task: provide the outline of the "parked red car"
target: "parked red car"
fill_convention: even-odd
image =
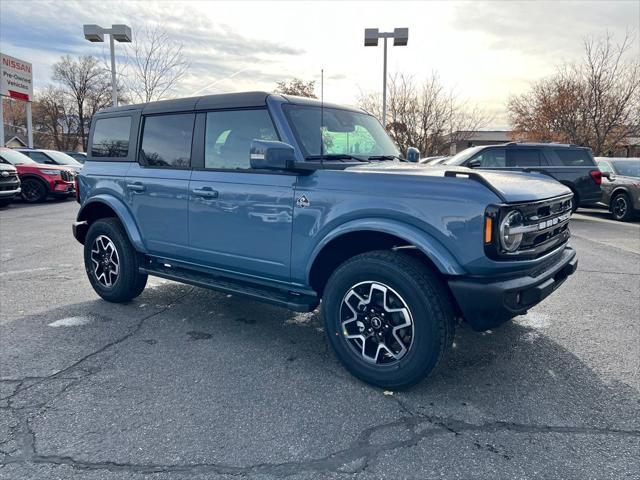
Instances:
[[[0,147],[0,161],[15,166],[21,181],[22,195],[23,200],[29,203],[35,203],[44,201],[49,195],[59,198],[63,198],[75,195],[75,173],[71,168],[54,165],[46,165],[37,163],[25,155],[19,152],[8,148]]]

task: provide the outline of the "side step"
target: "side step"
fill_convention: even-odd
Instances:
[[[197,271],[178,267],[168,268],[154,262],[151,266],[140,267],[139,271],[146,274],[217,291],[235,294],[251,298],[268,303],[284,307],[294,311],[303,312],[313,311],[319,305],[319,299],[315,296],[256,285],[225,277],[211,275]]]

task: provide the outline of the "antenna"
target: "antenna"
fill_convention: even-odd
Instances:
[[[323,113],[324,108],[323,101],[323,80],[324,76],[323,73],[323,69],[321,69],[321,112],[320,135],[320,156],[321,166],[323,163],[323,158],[324,154],[323,149],[323,130],[324,117]]]

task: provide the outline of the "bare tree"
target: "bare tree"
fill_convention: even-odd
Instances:
[[[133,46],[129,53],[129,60],[124,82],[133,101],[140,102],[148,102],[163,99],[170,95],[178,83],[188,71],[189,63],[185,58],[183,50],[183,44],[173,41],[166,32],[156,26],[143,29],[140,35],[135,38]]]
[[[74,113],[77,117],[77,132],[84,149],[86,149],[87,137],[92,116],[99,110],[109,105],[111,101],[111,85],[109,73],[103,67],[98,59],[92,56],[85,56],[74,58],[67,55],[53,66],[53,79],[60,84],[62,93],[74,106]]]
[[[80,142],[77,125],[79,120],[75,112],[75,106],[61,88],[49,84],[45,89],[37,93],[33,106],[33,120],[35,143],[39,145],[47,145],[59,150],[74,150]]]
[[[292,95],[313,98],[317,98],[315,94],[315,81],[305,81],[298,78],[294,78],[290,80],[278,82],[275,91],[273,92],[288,95]]]
[[[392,76],[388,86],[387,111],[387,131],[403,152],[410,146],[418,148],[424,157],[445,152],[449,144],[463,139],[472,132],[486,126],[490,118],[477,108],[471,106],[466,102],[458,99],[454,91],[444,86],[436,73],[432,73],[422,84],[416,83],[412,77],[403,75]],[[359,103],[362,108],[381,118],[381,106],[380,95],[370,94],[361,96]]]
[[[628,137],[640,135],[640,62],[632,55],[633,37],[628,34],[617,45],[610,34],[600,39],[588,38],[584,40],[584,58],[580,63],[563,65],[550,77],[534,83],[528,93],[510,97],[508,104],[509,117],[513,125],[516,138],[525,138],[535,141],[558,141],[591,147],[595,155],[613,154]]]

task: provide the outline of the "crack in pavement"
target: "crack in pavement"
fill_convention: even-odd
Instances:
[[[163,308],[140,319],[128,333],[92,352],[65,368],[49,376],[16,379],[4,378],[0,382],[16,384],[13,392],[6,397],[8,406],[0,408],[11,411],[16,417],[17,425],[11,426],[8,439],[13,438],[18,448],[12,448],[7,457],[0,461],[0,467],[9,464],[23,464],[27,463],[69,467],[78,470],[94,471],[99,470],[116,472],[148,474],[155,473],[208,474],[222,474],[244,477],[262,474],[281,476],[290,476],[303,472],[345,474],[355,474],[364,472],[378,455],[399,449],[415,447],[423,440],[429,437],[435,438],[450,435],[472,439],[464,434],[507,432],[530,434],[597,435],[611,435],[640,438],[640,430],[631,430],[576,426],[531,425],[500,421],[494,421],[476,424],[449,417],[430,415],[414,411],[398,394],[385,397],[398,405],[404,416],[399,419],[366,428],[347,447],[322,457],[295,461],[264,463],[242,466],[214,462],[170,464],[83,460],[72,456],[38,454],[36,446],[36,434],[30,426],[29,415],[37,410],[39,414],[56,398],[99,370],[86,367],[83,363],[101,354],[137,334],[147,320],[166,311],[195,290],[192,288],[169,303]],[[45,401],[20,407],[13,405],[19,393],[53,380],[70,382],[52,395],[45,395]],[[400,436],[382,435],[385,441],[377,441],[373,438],[377,433],[392,429],[400,430]],[[480,443],[475,448],[484,448]]]
[[[9,460],[0,461],[0,466],[10,463],[37,462],[40,457],[37,453],[35,446],[36,436],[30,426],[27,416],[29,411],[46,409],[47,405],[83,380],[99,371],[98,369],[86,369],[80,366],[88,360],[99,355],[130,338],[140,331],[146,321],[167,311],[195,290],[195,286],[165,305],[163,308],[141,318],[134,327],[126,334],[88,354],[61,370],[47,376],[31,376],[18,379],[2,379],[2,383],[17,383],[11,394],[0,399],[7,401],[7,406],[0,407],[0,410],[7,410],[13,412],[18,421],[18,425],[11,428],[8,437],[2,443],[8,443],[12,435],[19,446],[19,455],[14,456]],[[13,401],[22,393],[52,380],[69,380],[70,382],[59,391],[42,402],[19,407],[13,405]],[[66,376],[78,370],[83,373],[78,376]]]
[[[428,437],[453,434],[460,435],[469,432],[492,433],[506,431],[510,432],[543,434],[548,433],[597,435],[616,435],[640,437],[640,430],[630,430],[569,426],[528,425],[497,421],[477,425],[451,418],[425,415],[414,415],[378,425],[365,429],[349,447],[320,458],[308,460],[277,463],[264,463],[247,466],[235,466],[222,463],[195,463],[177,464],[133,463],[109,461],[94,462],[77,459],[70,456],[42,455],[35,453],[35,434],[28,429],[22,439],[23,448],[33,452],[33,456],[12,459],[4,463],[17,463],[27,461],[38,464],[64,465],[81,470],[107,470],[113,472],[142,473],[177,473],[200,474],[210,473],[242,476],[262,474],[289,476],[303,472],[328,473],[357,473],[365,470],[371,461],[381,454],[401,448],[415,447],[420,441]],[[409,433],[409,438],[379,443],[371,442],[374,433],[402,426],[405,433]],[[435,428],[418,431],[416,430],[425,424],[431,425]],[[354,469],[344,469],[350,465],[356,465]]]

